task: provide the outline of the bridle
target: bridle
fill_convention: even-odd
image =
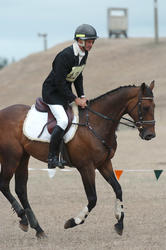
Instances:
[[[139,94],[138,101],[135,105],[128,113],[131,114],[131,113],[138,105],[138,121],[133,121],[129,119],[126,119],[131,122],[136,126],[134,127],[136,127],[140,129],[143,129],[143,125],[146,124],[154,125],[155,124],[155,120],[145,120],[143,119],[142,108],[141,109],[142,105],[142,101],[145,100],[153,100],[153,96],[149,97],[142,97],[141,91]],[[123,116],[122,118],[124,119]]]
[[[131,123],[132,123],[132,125],[127,123],[121,122],[122,121],[119,122],[120,124],[134,128],[138,128],[139,130],[143,130],[143,126],[144,124],[148,124],[153,126],[155,124],[155,120],[145,120],[143,119],[142,108],[141,108],[143,99],[144,100],[153,100],[153,96],[151,97],[142,97],[142,94],[140,90],[137,103],[134,106],[128,113],[131,114],[132,111],[137,107],[138,107],[138,121],[134,121],[124,117],[121,117],[121,119],[128,121]],[[103,145],[107,148],[108,152],[108,154],[106,160],[109,158],[109,155],[111,151],[111,147],[107,144],[105,140],[103,140],[99,134],[92,128],[89,122],[89,115],[88,111],[106,120],[108,120],[114,122],[112,123],[117,122],[117,120],[109,116],[103,115],[102,113],[92,110],[89,106],[89,104],[91,103],[87,102],[88,105],[86,107],[86,122],[84,123],[71,123],[73,124],[87,127],[94,135],[98,140],[100,140]]]
[[[145,100],[153,100],[153,96],[151,97],[142,97],[141,93],[140,91],[137,103],[134,106],[128,113],[131,114],[131,113],[138,105],[138,121],[134,121],[130,119],[123,117],[120,118],[127,121],[128,121],[133,124],[133,125],[126,123],[120,121],[119,123],[123,125],[128,126],[134,128],[143,128],[144,123],[145,124],[149,124],[153,125],[155,124],[155,120],[144,120],[143,117],[142,110],[141,105],[142,107],[142,101]],[[104,115],[101,113],[93,110],[88,106],[86,107],[87,111],[87,115],[86,113],[87,120],[88,122],[88,111],[89,111],[94,114],[106,120],[109,120],[113,122],[116,122],[116,120],[109,116]]]

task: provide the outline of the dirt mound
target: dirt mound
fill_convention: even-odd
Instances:
[[[165,83],[166,75],[165,65],[166,57],[166,39],[160,39],[160,42],[157,46],[152,38],[135,38],[133,39],[100,39],[96,41],[94,47],[90,53],[84,73],[84,82],[86,95],[90,98],[95,97],[121,85],[135,84],[138,85],[143,82],[149,83],[153,78],[156,82],[156,100],[158,105],[162,106],[166,104],[166,99],[164,95],[166,87]],[[0,94],[1,106],[12,105],[10,104],[18,103],[33,104],[36,97],[41,95],[41,88],[43,82],[50,70],[52,61],[57,53],[66,46],[71,44],[72,40],[58,45],[44,52],[33,54],[7,67],[0,71],[0,81],[1,89]]]

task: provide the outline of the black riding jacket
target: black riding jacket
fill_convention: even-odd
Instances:
[[[78,98],[84,95],[83,84],[83,79],[82,72],[86,62],[88,56],[88,52],[85,52],[85,54],[82,58],[82,59],[79,65],[79,55],[75,57],[74,53],[73,46],[71,46],[66,48],[59,53],[57,55],[54,60],[52,64],[52,69],[50,73],[46,79],[43,84],[42,91],[42,97],[45,102],[49,104],[59,104],[65,106],[69,103],[73,102],[75,100],[76,96],[73,94],[71,86],[73,82],[74,84]]]

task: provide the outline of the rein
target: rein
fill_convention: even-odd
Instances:
[[[108,116],[106,116],[98,112],[91,109],[87,106],[86,108],[92,113],[106,120],[110,120],[110,121],[114,122],[117,121],[112,118]],[[119,123],[129,127],[135,128],[135,126],[133,125],[129,125],[131,124],[124,123],[120,121]],[[120,119],[123,119],[130,122],[134,124],[135,123],[131,120],[123,117]]]
[[[155,120],[147,120],[149,121],[143,120],[142,110],[141,109],[142,100],[153,100],[153,97],[141,97],[139,94],[139,99],[135,106],[128,112],[131,113],[138,105],[138,116],[139,120],[135,122],[133,120],[126,118],[122,116],[121,119],[131,122],[133,125],[128,124],[120,121],[119,123],[126,126],[134,128],[139,128],[144,124],[150,124],[154,125],[155,124]],[[91,112],[96,115],[106,120],[110,120],[110,121],[114,122],[117,121],[112,118],[108,116],[106,116],[98,112],[91,109],[90,108],[89,106],[85,107]]]
[[[86,111],[87,109],[86,116],[86,123],[71,123],[75,125],[83,126],[87,127],[100,142],[107,148],[108,152],[106,159],[107,161],[109,158],[109,157],[111,150],[111,145],[110,147],[102,137],[101,139],[101,136],[96,133],[96,132],[91,126],[89,122],[89,116],[88,111],[89,111],[94,114],[106,120],[108,120],[113,122],[117,121],[112,118],[107,116],[106,116],[99,112],[93,110],[88,106],[86,106]],[[124,123],[122,122],[118,122],[120,123],[127,126],[134,128],[135,128],[135,126]],[[133,121],[126,118],[121,117],[123,118],[123,119],[131,122],[134,123]]]
[[[130,122],[134,125],[129,124],[119,121],[120,124],[130,127],[135,128],[143,129],[143,127],[142,125],[146,124],[150,124],[154,125],[155,124],[155,120],[143,120],[143,116],[141,107],[142,101],[143,100],[153,100],[153,97],[142,97],[140,92],[139,96],[138,101],[132,109],[128,112],[130,114],[138,105],[138,119],[140,120],[136,121],[136,122],[130,119],[123,117],[120,118],[124,120]],[[102,113],[95,111],[89,107],[89,102],[87,107],[86,105],[86,111],[87,109],[86,116],[86,122],[84,123],[73,123],[71,124],[77,125],[84,126],[88,128],[95,136],[98,140],[100,140],[103,145],[107,148],[108,152],[108,154],[106,160],[108,160],[111,150],[111,148],[106,142],[103,138],[101,138],[91,126],[89,122],[89,115],[88,111],[106,120],[112,121],[113,123],[117,121],[111,117],[102,114]]]

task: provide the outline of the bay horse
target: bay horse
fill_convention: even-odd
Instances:
[[[79,110],[80,125],[77,130],[74,138],[66,144],[67,151],[73,166],[78,170],[81,176],[88,202],[87,206],[75,217],[68,220],[64,225],[65,229],[73,227],[83,223],[91,211],[96,206],[97,198],[95,183],[95,170],[97,169],[105,179],[112,187],[115,193],[116,199],[116,207],[115,216],[117,220],[115,227],[116,232],[122,236],[124,214],[122,196],[122,190],[114,173],[111,161],[115,153],[117,147],[116,136],[116,130],[120,121],[124,114],[129,114],[132,120],[133,125],[138,129],[140,137],[145,140],[151,140],[155,135],[155,131],[154,110],[155,106],[153,96],[154,80],[149,86],[143,83],[139,86],[123,86],[108,92],[94,99],[89,101],[87,108],[83,110]],[[40,226],[32,209],[29,203],[27,195],[28,167],[29,158],[32,156],[40,161],[47,162],[49,144],[46,142],[39,142],[28,139],[23,133],[23,124],[30,107],[26,105],[16,104],[0,110],[0,160],[1,164],[0,179],[0,190],[11,204],[13,209],[20,218],[19,227],[24,231],[28,231],[28,224],[36,231],[36,237],[42,238],[47,236]],[[10,181],[15,173],[15,191],[20,201],[19,203],[11,193],[9,186]]]

